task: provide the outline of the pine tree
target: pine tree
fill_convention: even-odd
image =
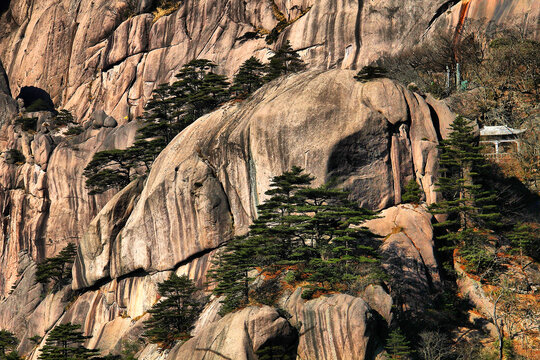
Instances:
[[[72,359],[82,360],[95,358],[99,350],[97,349],[88,349],[82,345],[91,336],[86,336],[79,330],[82,326],[75,324],[67,323],[56,326],[47,337],[38,359],[43,360],[74,360]]]
[[[258,243],[247,237],[238,237],[229,241],[221,251],[213,262],[214,267],[208,272],[209,277],[216,283],[213,293],[219,296],[226,296],[221,302],[223,304],[219,314],[223,315],[248,304],[249,300],[249,287],[250,283],[253,279],[250,275],[250,271],[255,268],[257,255],[261,250]]]
[[[389,355],[388,360],[398,360],[409,359],[412,353],[409,342],[403,334],[399,328],[397,328],[391,332],[388,337],[385,349],[386,349]]]
[[[415,179],[411,179],[406,185],[404,189],[404,192],[401,198],[403,203],[412,203],[418,205],[421,201],[422,196],[423,192],[418,184]]]
[[[507,236],[511,242],[513,246],[519,250],[521,256],[525,255],[530,256],[536,259],[540,259],[540,237],[537,230],[536,230],[530,225],[523,223],[515,224],[512,230]]]
[[[377,253],[378,243],[374,240],[376,236],[366,229],[359,226],[364,221],[374,218],[375,214],[368,210],[361,208],[355,203],[349,200],[349,193],[326,185],[315,188],[307,188],[299,191],[297,195],[303,199],[302,205],[297,207],[295,211],[310,214],[301,225],[302,246],[296,249],[304,253],[303,249],[307,243],[312,249],[308,254],[314,254],[306,265],[305,271],[310,273],[308,280],[316,284],[322,284],[324,288],[328,287],[333,290],[338,290],[338,286],[347,286],[355,282],[359,277],[381,275]]]
[[[354,78],[359,81],[362,82],[367,82],[374,79],[381,78],[387,76],[387,70],[382,67],[378,66],[368,65],[369,66],[364,66],[357,74]]]
[[[447,220],[434,226],[445,228],[447,234],[439,238],[446,240],[451,244],[457,244],[463,241],[463,230],[475,228],[492,228],[498,225],[500,214],[496,212],[494,202],[496,198],[495,194],[486,190],[480,181],[480,175],[488,166],[483,156],[472,126],[465,118],[458,116],[451,126],[451,131],[448,140],[442,140],[440,144],[440,163],[439,179],[437,183],[438,189],[445,199],[430,206],[431,214],[444,214],[448,216]]]
[[[68,284],[71,280],[72,273],[71,271],[77,252],[75,244],[70,243],[63,249],[62,249],[58,255],[54,257],[45,259],[42,263],[38,264],[36,274],[36,281],[45,285],[51,282],[53,283],[52,291],[56,292]]]
[[[252,56],[242,64],[234,78],[233,83],[230,89],[235,98],[241,99],[245,99],[252,93],[263,85],[263,78],[265,67],[259,60]]]
[[[158,284],[158,292],[163,299],[157,303],[148,311],[152,316],[150,319],[144,322],[145,330],[144,336],[148,338],[151,343],[159,343],[166,347],[173,344],[177,340],[189,337],[189,333],[203,308],[204,302],[197,296],[198,290],[192,281],[185,275],[179,277],[172,272],[168,280]]]
[[[267,74],[263,79],[268,82],[275,79],[283,75],[298,72],[304,70],[306,66],[304,62],[300,59],[300,55],[294,50],[292,48],[289,39],[287,42],[281,46],[270,59],[268,66]]]
[[[90,189],[89,193],[90,195],[102,193],[112,188],[122,188],[129,184],[132,179],[132,173],[131,171],[134,166],[134,160],[129,152],[125,150],[114,149],[97,152],[88,165],[84,168],[83,174],[86,178],[86,186]]]
[[[246,236],[233,239],[227,244],[216,262],[210,276],[217,284],[213,293],[226,296],[223,309],[224,314],[250,302],[250,272],[256,268],[264,272],[278,272],[291,266],[307,280],[313,283],[313,288],[331,289],[346,288],[360,277],[380,273],[375,244],[373,240],[374,235],[365,229],[358,226],[364,221],[374,217],[373,213],[359,207],[348,200],[348,193],[325,185],[315,189],[308,187],[314,178],[298,167],[294,167],[290,170],[271,179],[270,189],[265,193],[270,197],[262,204],[258,206],[258,217],[254,222]]]
[[[10,350],[14,350],[18,344],[19,342],[17,338],[16,338],[14,334],[7,330],[0,330],[0,359],[6,359],[7,351]]]
[[[171,91],[174,96],[173,101],[173,106],[182,114],[183,124],[190,124],[201,116],[215,109],[223,102],[227,101],[229,92],[227,78],[212,71],[217,65],[206,59],[196,59],[185,65],[176,76],[177,80],[171,86]]]
[[[153,92],[152,97],[145,106],[145,111],[139,119],[143,124],[137,131],[135,144],[124,150],[115,149],[97,152],[82,174],[86,177],[86,185],[90,190],[89,194],[98,194],[113,188],[122,188],[129,184],[137,175],[135,170],[141,167],[149,172],[151,165],[160,153],[175,136],[199,117],[215,109],[229,97],[228,83],[225,76],[219,75],[213,72],[216,65],[205,59],[194,60],[183,66],[176,76],[177,80],[172,84],[161,84]]]

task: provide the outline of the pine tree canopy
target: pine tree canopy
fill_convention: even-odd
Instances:
[[[97,152],[91,161],[85,168],[83,174],[86,178],[86,185],[90,190],[89,194],[95,194],[104,192],[112,188],[121,188],[129,184],[131,177],[130,177],[134,159],[130,157],[131,154],[124,150],[115,149]]]
[[[408,341],[399,328],[397,328],[390,333],[387,339],[386,347],[385,348],[390,355],[389,359],[396,360],[400,360],[409,359],[412,352],[409,341]]]
[[[69,243],[65,248],[61,250],[59,254],[54,257],[45,259],[45,260],[37,265],[36,277],[36,281],[45,285],[52,281],[53,285],[53,291],[56,292],[65,286],[70,283],[72,274],[71,272],[77,251],[75,244]]]
[[[500,215],[496,210],[494,203],[496,197],[494,193],[487,191],[481,182],[481,175],[488,165],[482,154],[473,126],[464,118],[459,115],[451,126],[451,131],[447,140],[442,140],[439,146],[440,152],[440,163],[439,178],[437,184],[438,190],[442,193],[444,200],[430,206],[430,211],[434,214],[445,214],[449,217],[445,222],[435,225],[446,229],[451,232],[448,237],[453,237],[458,231],[473,227],[490,228],[497,226]]]
[[[79,330],[81,326],[76,324],[68,323],[56,326],[53,330],[52,329],[47,337],[38,359],[43,360],[82,360],[95,358],[99,350],[97,349],[88,349],[82,345],[91,336],[86,336]]]
[[[237,98],[244,99],[248,97],[252,93],[263,85],[263,79],[265,67],[259,60],[252,56],[242,64],[234,78],[233,83],[230,89],[231,93]]]
[[[401,198],[403,203],[409,203],[418,204],[420,203],[422,198],[423,192],[418,184],[414,178],[413,177],[406,185],[404,189],[404,193],[403,193]]]
[[[325,290],[340,290],[345,289],[359,278],[376,277],[382,275],[376,250],[378,245],[373,234],[359,225],[364,221],[374,217],[374,213],[359,207],[348,199],[349,193],[324,185],[317,188],[309,187],[314,178],[298,167],[294,167],[290,170],[271,179],[270,189],[265,193],[269,198],[262,204],[258,206],[258,216],[246,236],[235,238],[228,242],[215,261],[209,276],[217,283],[213,293],[225,296],[222,314],[250,303],[250,284],[253,280],[253,271],[256,267],[264,272],[279,272],[283,269],[292,268],[302,277],[311,283],[313,288]]]
[[[354,78],[359,81],[362,82],[366,82],[373,79],[382,78],[386,76],[387,76],[387,70],[382,67],[378,66],[369,65],[363,67]]]
[[[19,342],[17,338],[16,338],[14,334],[7,330],[0,330],[0,359],[4,359],[6,356],[6,352],[9,350],[13,350],[17,346]]]
[[[189,338],[189,334],[204,305],[204,299],[197,295],[199,291],[192,281],[185,275],[179,277],[172,272],[168,280],[158,284],[158,293],[162,296],[161,301],[157,302],[148,312],[152,315],[150,319],[144,322],[145,330],[144,336],[152,343],[159,343],[164,347],[171,345],[177,340]]]
[[[145,113],[139,118],[142,124],[137,132],[135,144],[124,150],[113,149],[97,152],[83,173],[86,178],[86,185],[90,190],[89,194],[98,194],[113,188],[122,188],[129,184],[141,172],[149,172],[152,164],[159,154],[176,135],[198,118],[216,108],[229,98],[229,84],[225,76],[219,75],[212,71],[217,66],[207,59],[196,59],[183,66],[176,76],[177,80],[171,84],[161,84],[153,92],[152,97],[145,106]]]
[[[285,44],[282,45],[270,59],[268,66],[267,74],[264,79],[266,81],[270,81],[284,75],[297,72],[304,70],[306,66],[304,62],[300,59],[300,55],[294,50],[293,50],[289,40],[287,40]]]

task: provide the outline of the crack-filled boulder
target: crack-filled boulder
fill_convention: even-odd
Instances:
[[[298,330],[300,334],[297,351],[299,359],[325,360],[338,359],[354,359],[358,360],[373,359],[381,350],[381,336],[384,336],[386,323],[378,313],[372,310],[363,299],[344,294],[334,294],[307,301],[301,298],[302,289],[297,289],[291,296],[284,301],[284,307],[291,316],[290,321]]]
[[[433,228],[431,223],[432,215],[422,206],[410,204],[403,204],[383,210],[378,218],[368,221],[364,224],[374,233],[380,236],[382,243],[380,248],[382,256],[382,265],[390,277],[389,283],[396,307],[413,315],[417,315],[423,312],[427,306],[431,306],[434,296],[440,292],[442,287],[438,264],[434,252]]]
[[[201,118],[178,135],[159,156],[152,167],[139,201],[111,246],[109,261],[105,252],[100,259],[101,268],[92,271],[106,277],[118,277],[140,269],[151,272],[171,269],[185,261],[212,250],[234,235],[245,233],[256,214],[256,206],[264,201],[271,177],[298,165],[316,177],[315,186],[331,180],[350,191],[353,197],[360,205],[373,209],[381,209],[400,202],[402,188],[414,175],[423,187],[427,203],[435,199],[434,183],[438,140],[430,108],[422,97],[387,79],[380,79],[363,84],[354,80],[354,71],[334,70],[307,72],[280,79],[265,86],[245,102],[227,105]],[[97,280],[94,274],[84,274],[85,265],[75,277],[90,286]],[[91,259],[92,254],[82,254],[81,259]],[[81,243],[81,249],[92,248]]]
[[[259,307],[249,307],[227,315],[220,320],[207,326],[186,342],[176,345],[167,356],[167,360],[181,360],[185,359],[200,360],[216,360],[220,359],[253,360],[258,359],[258,355],[265,352],[265,348],[274,348],[272,352],[277,353],[274,347],[281,348],[280,355],[287,356],[295,355],[297,338],[296,329],[273,308],[266,306]]]

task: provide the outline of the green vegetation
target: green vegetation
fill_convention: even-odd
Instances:
[[[258,216],[247,235],[230,240],[219,255],[210,274],[216,284],[214,291],[215,295],[224,295],[222,313],[227,313],[247,304],[258,297],[259,288],[255,289],[252,295],[251,285],[255,272],[279,275],[288,269],[287,282],[294,283],[295,279],[306,281],[309,285],[302,296],[309,298],[317,292],[340,291],[350,291],[359,281],[376,282],[383,276],[376,253],[377,245],[373,235],[366,229],[358,226],[364,221],[374,217],[374,213],[359,207],[348,199],[348,193],[325,185],[315,188],[308,187],[313,178],[298,167],[294,167],[290,170],[271,179],[270,189],[265,194],[271,197],[258,207]],[[277,284],[267,279],[260,284],[262,292],[271,293],[275,296],[278,292]],[[288,275],[292,271],[294,275]]]
[[[65,133],[65,135],[69,136],[73,135],[73,136],[81,134],[85,130],[80,126],[71,126]]]
[[[63,109],[59,112],[58,112],[54,118],[54,123],[56,127],[66,126],[75,122],[73,115],[67,110]]]
[[[232,95],[236,98],[241,99],[245,99],[252,93],[263,85],[263,78],[265,70],[265,66],[260,61],[253,57],[251,57],[242,64],[234,78],[233,83],[230,89]]]
[[[178,340],[189,338],[189,333],[192,328],[204,305],[205,299],[200,296],[199,291],[194,284],[188,277],[184,275],[180,277],[173,273],[168,280],[158,284],[158,291],[162,300],[153,305],[149,312],[152,316],[150,319],[144,322],[145,330],[144,336],[152,343],[159,343],[163,348],[168,347]]]
[[[67,323],[56,326],[47,337],[38,359],[43,360],[72,360],[74,359],[83,360],[95,358],[99,351],[98,349],[88,349],[83,346],[84,342],[91,336],[84,336],[82,332],[78,330],[82,327],[76,324]]]
[[[304,70],[306,65],[300,58],[299,54],[294,50],[292,48],[289,40],[287,40],[286,43],[281,46],[270,59],[268,66],[267,73],[263,79],[267,82],[273,80],[281,76],[292,73],[298,72]]]
[[[41,342],[42,338],[41,336],[37,335],[30,337],[27,339],[30,340],[33,344],[37,345]]]
[[[481,180],[489,167],[487,162],[483,156],[472,126],[468,120],[458,116],[451,126],[451,132],[448,139],[440,142],[440,173],[437,187],[445,199],[430,206],[430,211],[434,214],[443,214],[448,217],[445,221],[435,224],[434,227],[443,229],[444,234],[438,236],[439,244],[443,250],[458,247],[459,253],[464,260],[467,270],[483,278],[489,278],[495,275],[497,264],[495,252],[491,247],[489,239],[491,231],[499,226],[500,214],[495,203],[496,195],[487,189]]]
[[[39,98],[34,101],[28,106],[25,109],[26,112],[49,111],[54,111],[54,107],[52,107],[50,103],[41,98]]]
[[[71,271],[77,251],[75,244],[70,243],[63,249],[62,249],[58,255],[54,257],[45,259],[44,261],[38,264],[36,274],[36,282],[44,284],[45,288],[50,284],[52,284],[52,291],[57,292],[65,286],[69,284],[72,276]]]
[[[122,188],[142,173],[148,173],[154,160],[170,141],[181,131],[201,116],[214,110],[233,96],[239,99],[245,99],[265,82],[285,74],[301,70],[305,66],[288,42],[270,59],[270,63],[267,67],[252,57],[243,64],[234,78],[233,84],[230,88],[226,78],[214,72],[215,64],[205,59],[194,60],[183,66],[176,76],[177,80],[171,84],[163,84],[154,90],[152,97],[146,105],[144,114],[140,118],[142,125],[137,132],[135,144],[124,150],[113,149],[97,152],[85,169],[86,185],[90,190],[89,194],[98,194],[113,188]],[[66,135],[76,134],[78,130],[71,128]]]
[[[393,360],[399,360],[410,359],[413,352],[410,347],[410,344],[399,328],[395,328],[389,335],[387,339],[385,348],[389,355],[386,359]]]
[[[214,73],[213,70],[216,65],[209,61],[204,60],[194,60],[184,66],[176,76],[177,80],[172,84],[162,84],[154,91],[151,99],[145,107],[145,113],[141,116],[142,126],[137,132],[135,144],[125,150],[116,149],[97,152],[85,169],[86,184],[92,194],[98,194],[112,188],[122,188],[137,176],[136,170],[141,167],[149,171],[152,163],[165,146],[183,129],[201,116],[213,110],[228,98],[228,84],[225,77]]]
[[[446,240],[449,246],[457,245],[467,240],[475,232],[475,239],[484,236],[488,229],[492,229],[498,225],[500,215],[496,210],[495,202],[496,198],[495,194],[487,190],[480,180],[488,165],[480,150],[477,139],[474,134],[472,125],[465,118],[458,116],[451,126],[451,131],[448,140],[442,140],[439,147],[441,151],[439,163],[441,168],[437,187],[445,199],[430,206],[430,211],[434,214],[445,214],[448,219],[434,226],[445,229],[446,234],[439,237],[440,240]],[[486,231],[478,231],[478,229],[486,229]]]
[[[16,119],[15,124],[20,125],[22,130],[27,132],[32,131],[36,132],[37,125],[37,121],[38,119],[34,117],[32,118],[26,118],[20,117]]]
[[[19,342],[17,338],[16,338],[14,334],[6,330],[0,330],[0,360],[4,360],[8,359],[10,354],[14,351],[17,346]]]
[[[522,223],[517,223],[513,228],[507,235],[508,239],[510,240],[512,245],[519,251],[520,255],[526,255],[531,257],[537,260],[540,260],[540,236],[538,230],[532,227],[531,225]]]
[[[404,191],[402,195],[402,202],[405,203],[412,203],[418,205],[421,201],[423,193],[423,192],[418,184],[414,178],[413,177],[406,185],[404,189]]]
[[[97,152],[84,170],[83,175],[87,178],[86,182],[86,186],[91,189],[89,194],[94,194],[101,193],[109,189],[119,187],[125,187],[131,180],[133,164],[134,160],[128,151],[115,149]]]

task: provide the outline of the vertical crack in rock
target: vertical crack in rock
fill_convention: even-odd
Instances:
[[[356,47],[354,59],[352,63],[352,68],[355,68],[358,58],[362,44],[361,34],[362,20],[362,15],[364,3],[364,0],[359,0],[358,3],[358,10],[356,19],[355,32],[355,41]]]

